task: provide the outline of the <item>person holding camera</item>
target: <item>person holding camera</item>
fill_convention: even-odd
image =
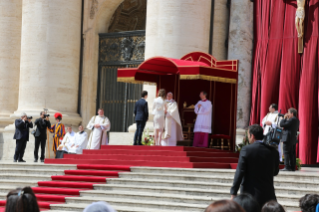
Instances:
[[[247,193],[253,196],[256,200],[261,206],[267,202],[271,200],[276,200],[276,197],[274,187],[274,178],[279,172],[279,155],[277,149],[273,147],[269,146],[263,142],[263,130],[261,126],[257,124],[248,127],[248,137],[250,145],[246,146],[241,149],[238,163],[236,171],[234,178],[233,185],[230,191],[232,200],[236,197],[239,187],[241,187],[241,193]]]
[[[35,124],[37,127],[35,134],[35,139],[34,158],[34,162],[38,162],[38,151],[41,144],[41,154],[40,158],[41,162],[44,162],[45,155],[45,151],[47,136],[47,129],[50,129],[51,125],[50,121],[49,120],[49,114],[45,114],[45,113],[43,110],[40,114],[40,118],[38,118],[35,122]]]
[[[15,122],[15,133],[13,139],[17,140],[16,141],[16,145],[14,157],[14,161],[12,162],[27,162],[23,160],[23,158],[27,142],[29,141],[29,128],[33,128],[32,117],[27,117],[26,113],[22,113],[20,119],[16,119]]]
[[[284,130],[283,131],[282,139],[283,143],[283,150],[285,159],[284,164],[285,162],[285,168],[280,171],[295,171],[296,163],[296,153],[297,133],[299,128],[299,124],[300,124],[299,120],[297,117],[297,111],[295,108],[292,108],[288,109],[287,115],[286,113],[283,120],[281,120],[280,125]]]

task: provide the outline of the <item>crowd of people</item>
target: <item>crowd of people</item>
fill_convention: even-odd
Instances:
[[[232,200],[222,200],[216,201],[211,204],[206,208],[205,212],[285,212],[285,208],[276,201],[272,200],[261,205],[250,195],[244,193],[237,196]],[[37,202],[37,199],[34,193],[30,187],[23,188],[18,188],[9,192],[6,198],[6,205],[5,212],[40,212],[39,206]],[[313,194],[308,194],[299,199],[299,206],[302,212],[319,212],[319,195]],[[82,212],[116,212],[116,210],[111,206],[105,202],[94,202],[86,207]]]
[[[48,134],[52,133],[53,144],[52,149],[54,152],[56,158],[62,158],[64,154],[81,154],[84,149],[100,149],[100,145],[106,145],[108,141],[107,133],[110,129],[110,122],[108,118],[104,116],[104,109],[98,109],[98,115],[92,117],[87,126],[88,130],[92,131],[89,137],[86,131],[84,131],[84,127],[80,125],[76,134],[70,125],[67,127],[67,131],[65,131],[65,126],[62,122],[62,113],[55,113],[54,116],[56,123],[52,125],[49,119],[49,115],[44,112],[45,111],[40,112],[40,116],[33,124],[32,117],[28,117],[25,113],[21,113],[21,118],[15,120],[15,131],[14,138],[16,141],[16,147],[13,162],[26,162],[23,158],[27,143],[29,140],[29,132],[33,127],[37,127],[31,133],[35,136],[34,158],[34,162],[38,162],[39,157],[38,153],[41,146],[40,162],[44,162],[46,145]]]
[[[153,103],[153,107],[151,112],[154,117],[153,119],[154,129],[154,146],[176,146],[177,142],[183,140],[183,131],[177,102],[173,98],[173,93],[171,92],[166,93],[165,89],[160,89],[158,92],[158,96]],[[207,92],[203,91],[199,94],[200,100],[194,107],[194,111],[197,116],[194,128],[194,139],[193,146],[198,147],[208,147],[209,135],[211,133],[212,119],[212,103],[207,98]],[[149,117],[148,106],[146,99],[148,95],[147,91],[142,91],[142,98],[136,102],[134,110],[135,119],[137,126],[134,138],[134,145],[141,145],[142,136],[146,123]]]

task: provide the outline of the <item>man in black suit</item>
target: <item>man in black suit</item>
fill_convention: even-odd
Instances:
[[[16,147],[14,157],[14,162],[27,162],[23,160],[23,158],[27,142],[28,140],[29,142],[29,128],[32,128],[33,126],[31,119],[28,119],[27,115],[24,113],[21,114],[21,119],[16,119],[15,122],[15,133],[13,139],[17,140],[16,141]]]
[[[47,136],[47,128],[51,128],[51,124],[49,120],[49,116],[48,118],[43,110],[40,114],[40,118],[38,118],[35,122],[35,124],[37,127],[35,135],[35,141],[34,158],[34,162],[37,162],[38,160],[38,152],[40,144],[41,144],[41,154],[40,158],[41,162],[44,162],[45,155],[45,151]]]
[[[146,100],[148,95],[147,91],[143,91],[142,93],[142,97],[140,100],[136,102],[134,110],[135,119],[137,127],[134,138],[134,145],[142,145],[141,142],[143,132],[149,115],[148,110],[148,104]]]
[[[297,136],[297,132],[299,128],[300,123],[297,117],[297,110],[293,108],[289,108],[287,114],[285,114],[284,119],[280,121],[280,126],[284,128],[284,130],[283,134],[285,134],[285,138],[281,139],[283,140],[283,149],[285,160],[285,168],[281,170],[284,171],[295,171],[296,161],[296,150]]]
[[[279,172],[279,157],[278,150],[273,147],[266,145],[263,141],[263,130],[261,126],[256,124],[249,127],[248,132],[248,137],[250,145],[246,146],[241,149],[239,160],[234,179],[233,184],[230,191],[232,200],[236,196],[240,186],[241,186],[241,193],[247,193],[253,196],[257,201],[261,207],[267,202],[271,200],[276,200],[273,179]]]

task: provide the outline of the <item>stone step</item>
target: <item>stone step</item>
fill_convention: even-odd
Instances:
[[[133,208],[133,207],[124,206],[119,204],[120,205],[116,205],[112,204],[112,207],[118,212],[184,212],[184,210],[171,210],[155,209],[139,207],[139,206]],[[51,205],[51,209],[54,211],[58,211],[60,212],[67,211],[82,212],[85,207],[89,205],[90,204],[82,204],[76,203],[78,204],[70,203],[68,204],[57,204]],[[204,210],[201,210],[197,212],[201,212]]]
[[[15,163],[11,162],[13,163],[0,163],[0,168],[15,168],[32,169],[41,169],[52,170],[50,169],[57,170],[72,170],[77,169],[77,166],[75,165],[71,165],[55,164],[51,164],[35,163]]]
[[[24,174],[29,175],[27,174],[35,175],[33,174],[42,175],[50,176],[55,175],[64,175],[64,171],[60,169],[28,169],[27,167],[25,168],[0,168],[0,173],[3,174],[16,174],[21,175],[19,174]]]
[[[2,174],[1,172],[0,176],[0,180],[4,179],[17,180],[34,181],[47,181],[51,180],[51,178],[50,176],[40,175],[36,175],[36,173],[30,174],[31,175],[23,174],[14,175],[10,174]]]
[[[117,191],[95,190],[89,190],[87,191],[80,191],[80,196],[83,197],[109,198],[120,198],[128,200],[129,199],[134,200],[149,201],[153,201],[170,202],[177,203],[202,204],[207,205],[214,201],[222,199],[223,198],[218,198],[202,196],[179,195],[173,194],[166,194],[164,195],[160,193],[137,192],[125,191]]]
[[[162,186],[171,187],[186,187],[203,189],[208,188],[215,188],[217,182],[218,183],[222,183],[231,186],[233,182],[233,178],[227,177],[216,177],[214,178],[210,178],[212,182],[190,181],[173,180],[151,179],[140,179],[134,178],[133,180],[129,178],[125,178],[107,179],[107,183],[110,184],[125,184],[146,185]],[[277,187],[287,187],[302,188],[319,189],[319,183],[315,182],[311,182],[299,181],[297,182],[286,180],[281,179],[274,182],[276,188]]]
[[[23,187],[21,188],[28,186],[33,187],[38,186],[38,181],[31,180],[25,181],[27,180],[15,180],[5,179],[1,179],[0,182],[0,187],[4,186],[11,185],[18,187]]]
[[[226,177],[230,177],[234,178],[235,170],[229,169],[198,169],[176,168],[171,168],[149,167],[132,167],[131,169],[133,173],[148,173],[157,174],[155,173],[164,174],[177,175],[198,176],[207,176],[214,177],[219,176]],[[319,182],[319,175],[316,173],[312,173],[299,171],[293,172],[281,172],[280,170],[279,175],[275,177],[275,182],[278,178],[279,180],[281,179],[295,181],[304,181]]]
[[[138,199],[113,198],[109,197],[90,197],[86,196],[84,197],[67,197],[66,199],[67,205],[68,203],[79,204],[90,204],[95,201],[103,201],[107,202],[111,205],[118,205],[130,207],[136,207],[151,208],[155,209],[174,210],[194,211],[202,211],[209,205],[207,204],[200,204],[180,203],[168,202],[157,200],[149,201],[151,200],[145,201]]]
[[[140,192],[161,193],[189,195],[207,196],[212,197],[229,197],[230,185],[220,183],[219,185],[217,182],[214,189],[204,189],[184,187],[175,187],[153,186],[130,185],[116,184],[95,184],[93,189],[100,190],[115,190]],[[309,189],[295,188],[279,187],[275,187],[276,194],[291,195],[295,195],[302,196],[308,193],[319,193],[319,189]]]

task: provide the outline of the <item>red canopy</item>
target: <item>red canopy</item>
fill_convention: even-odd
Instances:
[[[178,74],[181,80],[187,80],[198,79],[237,84],[237,60],[222,61],[218,61],[212,56],[208,54],[200,52],[194,52],[184,56],[180,59],[176,59],[163,57],[154,57],[149,59],[145,61],[136,68],[130,68],[118,69],[118,81],[121,82],[138,83],[142,83],[146,82],[158,84],[160,76],[174,75]]]
[[[178,104],[183,125],[192,124],[196,118],[196,115],[192,109],[199,99],[199,92],[205,90],[208,94],[208,98],[213,102],[212,129],[212,134],[223,134],[231,137],[231,148],[234,148],[236,135],[237,94],[238,64],[238,60],[218,61],[212,56],[208,54],[200,52],[194,52],[184,56],[180,59],[175,59],[163,57],[154,57],[145,61],[136,68],[130,68],[118,69],[118,81],[129,83],[149,83],[157,85],[157,89],[163,88],[174,93],[174,97]]]

